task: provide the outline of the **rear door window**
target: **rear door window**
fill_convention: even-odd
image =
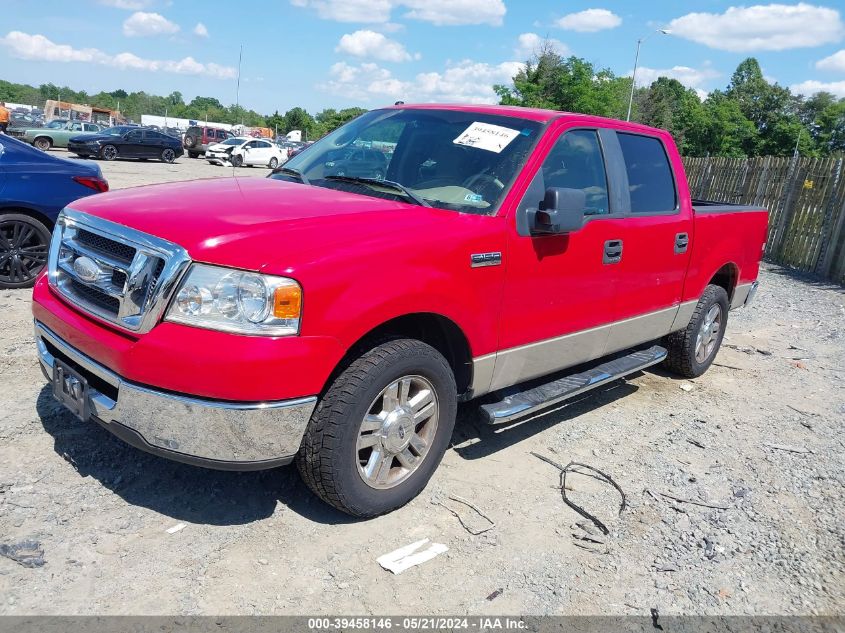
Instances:
[[[627,172],[629,188],[631,212],[641,214],[674,212],[677,207],[677,198],[673,172],[663,144],[658,138],[642,135],[618,132],[617,136],[620,144]]]

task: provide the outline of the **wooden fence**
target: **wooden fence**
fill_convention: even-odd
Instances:
[[[766,254],[767,260],[821,276],[839,283],[845,283],[845,176],[843,158],[799,158],[760,157],[748,159],[724,158],[688,158],[684,160],[692,198],[765,207],[770,212]]]

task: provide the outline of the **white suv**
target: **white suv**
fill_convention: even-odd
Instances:
[[[248,137],[235,137],[208,147],[204,156],[210,164],[223,165],[229,163],[235,167],[259,165],[273,169],[287,159],[287,151],[267,140]]]

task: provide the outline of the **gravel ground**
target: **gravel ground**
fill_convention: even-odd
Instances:
[[[407,507],[375,520],[354,521],[324,505],[306,490],[292,467],[257,473],[223,473],[173,463],[133,450],[93,424],[80,424],[53,401],[34,359],[28,291],[0,291],[4,327],[0,333],[0,376],[3,388],[0,428],[0,544],[36,539],[44,550],[46,565],[30,569],[0,556],[0,614],[462,614],[646,614],[656,606],[662,614],[842,614],[845,603],[844,428],[845,413],[845,291],[766,266],[755,305],[732,313],[724,346],[710,372],[695,381],[679,380],[658,370],[640,373],[542,416],[505,429],[485,427],[472,404],[462,406],[452,445],[429,487]],[[146,182],[232,175],[230,170],[183,158],[176,165],[120,162],[102,165],[113,188]],[[619,493],[589,477],[569,475],[566,494],[609,526],[606,537],[562,502],[557,469],[529,454],[532,450],[560,463],[581,461],[611,475],[626,493],[627,505],[619,514]],[[450,551],[397,577],[379,568],[376,557],[424,537],[447,545]],[[440,502],[456,510],[473,530],[486,521],[448,498],[454,494],[472,502],[497,524],[479,536],[470,534]],[[238,175],[263,176],[267,169],[240,169]]]

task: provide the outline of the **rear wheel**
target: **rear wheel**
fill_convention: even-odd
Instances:
[[[44,151],[48,151],[52,147],[52,143],[51,139],[44,137],[40,137],[34,140],[33,145],[40,150]]]
[[[275,169],[278,165],[278,160],[276,157],[272,157],[268,165],[270,169]]]
[[[50,232],[44,224],[33,218],[22,214],[2,214],[0,218],[0,287],[9,289],[32,287],[37,276],[46,265],[50,240]]]
[[[665,363],[668,369],[684,377],[692,378],[700,376],[707,371],[718,353],[727,325],[729,305],[728,295],[724,288],[716,285],[708,285],[699,300],[688,326],[683,330],[673,333],[666,338],[666,344],[669,354]]]
[[[190,158],[194,159],[199,157],[199,153],[197,152],[193,152],[189,151],[188,154],[189,158]]]
[[[100,157],[107,161],[111,161],[115,160],[118,154],[118,151],[115,145],[108,144],[103,147],[100,152]]]
[[[166,163],[172,163],[175,159],[175,151],[170,148],[165,148],[161,153],[161,160]]]
[[[303,481],[325,502],[351,515],[363,517],[376,516],[404,505],[423,490],[443,457],[453,430],[457,407],[457,397],[454,376],[446,359],[435,349],[421,341],[410,339],[394,339],[369,349],[339,375],[317,405],[304,437],[296,462]]]

